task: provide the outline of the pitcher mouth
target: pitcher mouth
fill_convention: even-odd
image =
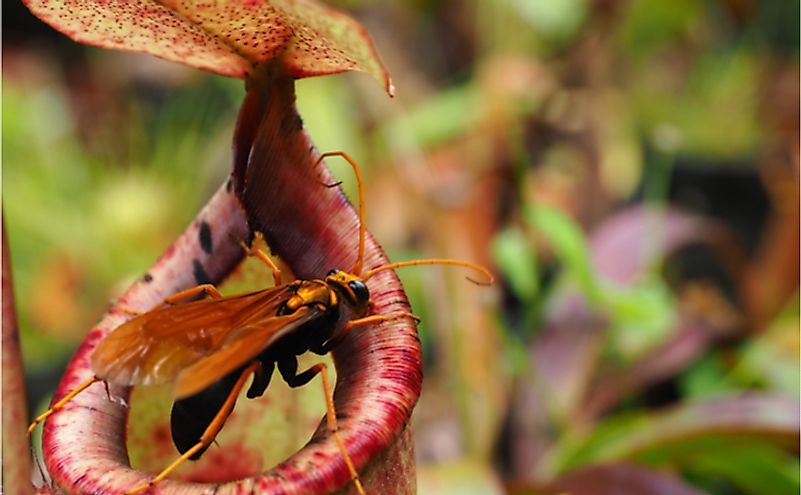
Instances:
[[[315,169],[317,155],[303,129],[280,124],[298,117],[294,105],[294,79],[279,74],[269,82],[266,91],[248,93],[238,123],[234,146],[235,168],[231,183],[221,187],[182,236],[118,302],[86,338],[64,376],[55,395],[61,396],[92,375],[88,359],[101,338],[131,316],[118,308],[150,309],[171,293],[204,282],[219,282],[236,267],[243,255],[242,249],[231,238],[245,239],[254,230],[263,231],[269,246],[301,278],[320,278],[332,266],[353,266],[359,229],[357,216],[339,189],[320,186],[318,175],[331,183],[335,182],[323,165]],[[371,489],[371,479],[386,481],[392,468],[381,464],[407,455],[404,464],[413,466],[411,442],[405,428],[419,395],[422,378],[421,347],[412,321],[397,320],[348,334],[333,352],[338,378],[334,395],[340,434],[369,494],[388,493],[377,484]],[[101,387],[76,399],[74,404],[58,412],[45,424],[43,436],[44,459],[54,482],[68,493],[123,493],[152,476],[130,468],[125,444],[127,408],[109,400]],[[160,493],[189,489],[204,492],[249,489],[287,493],[329,493],[347,485],[351,478],[333,439],[322,422],[311,441],[287,460],[264,473],[221,484],[194,483],[165,479],[153,488]],[[369,283],[373,314],[410,310],[397,276],[388,270],[373,277]],[[367,235],[364,266],[368,269],[388,263],[374,240]],[[213,246],[200,242],[201,224],[207,236],[210,228]],[[127,396],[124,387],[112,387],[112,395]]]

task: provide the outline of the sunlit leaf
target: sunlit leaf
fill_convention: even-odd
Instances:
[[[433,147],[455,139],[462,135],[477,122],[477,114],[474,110],[466,113],[465,109],[476,109],[480,103],[478,92],[473,86],[460,86],[441,91],[412,109],[406,114],[391,123],[393,134],[410,135],[414,138],[410,144],[415,149]]]
[[[484,464],[473,462],[460,462],[435,465],[420,469],[418,473],[418,494],[423,495],[454,494],[452,495],[499,495],[505,493],[502,485],[496,474]]]
[[[645,57],[672,41],[687,35],[699,18],[699,13],[702,8],[700,3],[689,0],[636,0],[627,8],[619,34],[624,48],[632,55],[636,57]]]
[[[709,163],[731,163],[732,159],[750,155],[756,152],[763,137],[764,130],[758,118],[759,93],[754,89],[759,83],[760,61],[744,50],[725,53],[702,53],[698,60],[687,67],[687,74],[655,65],[639,73],[639,81],[632,85],[633,89],[631,97],[638,119],[650,135],[658,134],[658,129],[668,126],[680,137],[674,150],[702,156],[717,157]],[[655,64],[655,59],[650,59],[648,63]],[[736,159],[734,163],[744,163]]]
[[[615,344],[615,352],[628,359],[632,359],[650,349],[665,339],[676,322],[676,305],[667,285],[661,279],[649,278],[631,286],[621,286],[609,283],[604,284],[604,297],[611,310],[613,320],[610,335]]]
[[[640,355],[634,362],[617,362],[607,367],[597,375],[581,410],[582,416],[586,418],[596,418],[602,413],[607,411],[627,397],[638,399],[635,394],[677,376],[684,392],[691,391],[701,395],[711,392],[719,396],[721,392],[731,393],[734,388],[731,381],[724,379],[718,361],[721,356],[717,353],[709,354],[701,359],[700,363],[686,371],[688,366],[692,364],[719,340],[730,338],[740,329],[726,324],[721,325],[700,321],[683,311],[667,339]],[[713,366],[707,366],[708,360],[714,360]]]
[[[556,209],[537,205],[525,210],[525,218],[534,230],[544,235],[571,279],[577,283],[583,294],[595,308],[609,315],[612,320],[612,337],[614,351],[623,357],[630,359],[639,355],[663,341],[675,320],[675,304],[665,283],[653,276],[642,278],[665,250],[664,244],[673,249],[692,236],[692,232],[679,221],[688,219],[677,215],[670,225],[673,229],[662,235],[670,235],[670,239],[661,239],[655,235],[646,243],[643,238],[649,229],[659,232],[664,224],[658,216],[651,223],[643,210],[622,213],[588,241],[578,225],[567,215]],[[609,272],[604,278],[596,274]]]
[[[537,266],[537,262],[529,241],[522,232],[516,229],[507,229],[497,235],[493,242],[492,246],[494,257],[506,280],[518,297],[524,300],[530,300],[536,295],[539,289]]]
[[[602,294],[591,261],[584,235],[579,226],[566,214],[555,208],[538,205],[534,207],[527,207],[524,212],[524,217],[529,226],[546,237],[550,245],[572,278],[579,286],[584,294],[592,304],[598,304],[602,299]]]
[[[622,357],[631,359],[637,357],[666,339],[678,320],[677,302],[671,291],[658,272],[665,259],[682,248],[695,243],[710,244],[714,247],[725,248],[736,257],[738,246],[730,241],[730,233],[720,224],[708,218],[691,214],[675,208],[656,209],[643,207],[631,207],[623,210],[610,217],[591,233],[588,241],[594,266],[604,283],[603,295],[613,317],[612,336]]]
[[[541,2],[522,0],[507,0],[518,14],[537,30],[547,37],[562,40],[573,34],[585,19],[587,12],[587,0],[565,0],[557,2]]]
[[[780,391],[790,395],[798,396],[801,385],[799,377],[799,318],[797,313],[784,315],[777,320],[768,331],[748,343],[743,352],[742,360],[733,372],[733,377],[739,381],[748,384],[762,384],[772,390]]]
[[[199,205],[210,185],[220,183],[226,171],[220,166],[230,142],[230,112],[219,98],[209,97],[215,87],[208,79],[181,89],[181,96],[171,93],[155,113],[146,101],[138,101],[138,111],[126,118],[125,133],[106,143],[114,151],[153,130],[155,139],[137,147],[124,162],[125,166],[116,166],[110,150],[92,152],[82,147],[80,131],[70,122],[70,93],[50,78],[40,81],[18,75],[4,79],[3,114],[6,118],[3,136],[6,219],[13,234],[9,239],[14,257],[26,367],[35,372],[62,365],[74,350],[75,341],[56,338],[56,330],[69,331],[73,340],[97,319],[100,310],[152,261],[174,233],[191,220],[190,209]],[[51,284],[53,261],[66,260],[75,265],[81,284],[72,287],[79,322],[51,304],[44,313],[41,306],[67,298],[68,292],[58,294],[44,289],[43,282]],[[42,326],[49,319],[67,316],[56,326]],[[209,104],[197,105],[199,98]]]

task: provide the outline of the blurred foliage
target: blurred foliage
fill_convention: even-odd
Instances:
[[[101,313],[106,303],[142,272],[194,216],[193,212],[202,205],[203,199],[226,175],[219,163],[225,163],[238,96],[228,88],[228,81],[205,80],[158,97],[164,101],[149,100],[144,87],[135,107],[123,101],[92,101],[92,95],[74,95],[92,88],[66,88],[49,79],[48,68],[12,59],[4,73],[4,208],[14,266],[26,363],[33,369],[64,359],[65,349],[56,343],[63,340],[74,346]],[[101,108],[77,108],[73,105],[95,103]],[[138,90],[132,86],[112,89],[122,93]],[[121,133],[111,136],[112,128]]]
[[[350,74],[299,81],[298,105],[308,131],[320,150],[345,150],[359,161],[366,179],[367,225],[393,258],[450,257],[485,263],[499,274],[498,285],[490,290],[467,284],[459,270],[418,268],[399,271],[420,324],[427,377],[414,419],[420,493],[614,493],[614,488],[712,494],[798,493],[799,303],[798,2],[657,0],[532,2],[527,0],[386,2],[341,0],[371,31],[399,90],[393,101],[365,75]],[[12,12],[4,33],[3,109],[3,203],[12,256],[26,363],[31,371],[34,401],[50,391],[68,355],[108,302],[153,262],[227,176],[233,123],[243,92],[242,83],[209,76],[144,57],[75,46],[26,21],[24,11]],[[355,197],[355,182],[347,166],[328,160],[349,196]]]

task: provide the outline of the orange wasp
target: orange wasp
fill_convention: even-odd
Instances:
[[[297,356],[309,351],[322,355],[331,351],[351,329],[401,318],[417,319],[412,313],[400,312],[383,315],[370,315],[370,293],[366,283],[377,272],[408,266],[428,264],[456,265],[478,270],[492,283],[493,277],[484,267],[466,262],[442,259],[415,260],[388,264],[362,273],[365,240],[363,183],[357,164],[344,152],[323,153],[317,163],[328,157],[341,156],[352,166],[357,179],[359,195],[359,250],[356,264],[350,272],[334,269],[323,279],[297,280],[283,285],[280,271],[265,252],[242,243],[248,255],[257,257],[273,271],[275,287],[249,293],[224,296],[210,283],[174,294],[152,309],[120,325],[102,340],[91,356],[92,377],[53,405],[30,424],[29,431],[94,383],[101,382],[129,386],[174,382],[171,420],[173,440],[181,456],[148,482],[130,489],[129,494],[141,491],[164,479],[186,460],[199,458],[214,440],[232,411],[239,395],[251,374],[254,378],[247,392],[248,398],[260,397],[266,389],[276,366],[285,382],[292,388],[306,385],[317,373],[321,375],[326,400],[328,426],[337,443],[358,492],[365,493],[357,472],[338,433],[332,392],[325,364],[320,363],[298,373]],[[343,324],[339,323],[343,303],[356,316]]]

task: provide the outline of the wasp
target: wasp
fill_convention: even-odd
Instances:
[[[152,309],[136,316],[111,331],[98,345],[91,357],[92,377],[55,403],[31,423],[29,432],[95,382],[103,382],[107,390],[109,383],[131,387],[172,382],[174,403],[171,414],[171,426],[173,441],[181,455],[171,464],[147,482],[133,488],[128,493],[139,492],[164,479],[185,461],[198,459],[214,440],[232,411],[239,396],[252,375],[252,381],[246,392],[248,398],[259,398],[265,391],[276,368],[289,387],[301,387],[320,374],[325,396],[327,425],[338,446],[358,493],[365,494],[357,472],[338,433],[332,391],[326,365],[321,363],[299,372],[297,357],[307,352],[325,355],[335,348],[352,329],[402,318],[417,319],[412,313],[402,312],[370,316],[370,292],[367,283],[376,273],[408,266],[434,264],[463,266],[481,272],[490,284],[494,278],[487,269],[473,263],[444,259],[414,260],[387,264],[367,271],[363,270],[365,237],[364,210],[364,192],[361,174],[355,161],[344,152],[323,153],[317,162],[338,155],[351,165],[356,176],[359,194],[359,243],[357,260],[352,270],[333,269],[323,278],[283,283],[280,269],[264,251],[241,242],[246,254],[260,260],[272,271],[275,287],[238,295],[222,295],[213,284],[205,284],[174,294]],[[351,318],[343,323],[340,318],[346,306]]]

